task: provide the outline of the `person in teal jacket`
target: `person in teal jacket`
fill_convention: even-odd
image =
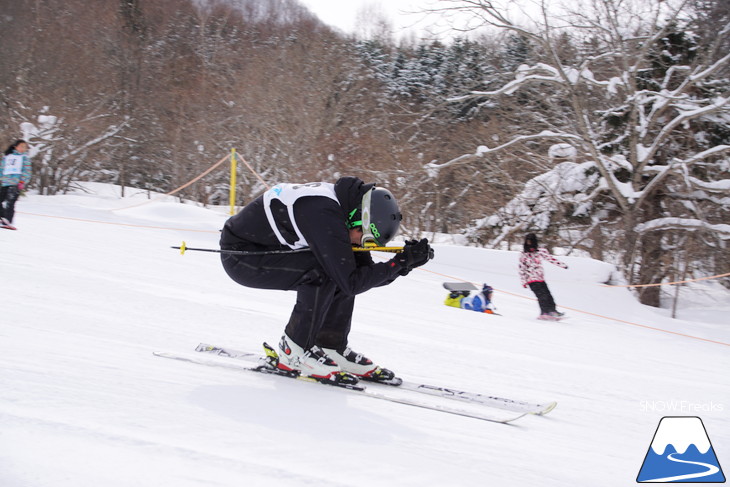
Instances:
[[[27,142],[23,140],[18,140],[8,147],[0,164],[0,223],[3,228],[16,230],[12,223],[15,211],[15,204],[21,192],[29,182],[31,174],[31,164],[27,153],[29,148]]]

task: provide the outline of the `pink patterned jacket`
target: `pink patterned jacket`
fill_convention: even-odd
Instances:
[[[527,287],[528,284],[534,282],[540,282],[544,281],[544,272],[542,264],[542,259],[567,270],[568,266],[554,257],[544,248],[540,248],[535,252],[522,252],[519,261],[519,274],[523,287]]]

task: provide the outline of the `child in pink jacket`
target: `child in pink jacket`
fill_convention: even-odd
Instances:
[[[544,260],[567,270],[568,266],[554,257],[544,248],[538,248],[538,240],[535,234],[531,233],[526,235],[523,250],[520,256],[519,263],[519,274],[523,287],[530,287],[537,298],[540,308],[541,313],[538,319],[549,320],[558,320],[564,313],[556,311],[556,305],[552,295],[544,279],[544,273],[542,262]]]

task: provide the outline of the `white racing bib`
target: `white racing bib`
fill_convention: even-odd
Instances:
[[[3,172],[4,175],[14,175],[21,174],[23,169],[23,161],[24,157],[21,155],[15,154],[5,155],[4,161],[5,161]]]
[[[293,209],[294,204],[299,198],[307,196],[322,196],[330,198],[339,203],[335,193],[333,183],[317,182],[302,184],[279,184],[273,187],[264,194],[264,208],[268,222],[280,243],[294,249],[304,248],[310,246],[301,233],[294,216]],[[284,238],[279,227],[272,213],[271,204],[275,200],[280,201],[287,209],[289,217],[297,237],[297,241],[290,243]]]

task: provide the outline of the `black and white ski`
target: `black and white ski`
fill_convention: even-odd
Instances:
[[[509,411],[541,415],[547,414],[557,406],[556,402],[537,403],[465,391],[449,387],[438,386],[409,381],[397,377],[390,381],[378,381],[368,382],[368,384],[396,386],[400,389],[407,390],[429,395],[492,407]],[[241,360],[256,361],[261,354],[201,343],[196,347],[196,351]]]
[[[405,397],[400,397],[372,390],[360,383],[355,385],[349,384],[333,384],[333,390],[343,390],[350,393],[372,398],[431,410],[486,421],[506,424],[525,416],[526,412],[504,411],[469,410]],[[248,354],[243,360],[229,360],[229,358],[239,358],[221,354],[217,357],[192,354],[156,351],[155,356],[207,366],[218,367],[231,370],[255,372],[270,375],[274,375],[311,382],[320,382],[312,378],[273,369],[263,361],[259,363],[252,362],[250,355],[256,354]]]

